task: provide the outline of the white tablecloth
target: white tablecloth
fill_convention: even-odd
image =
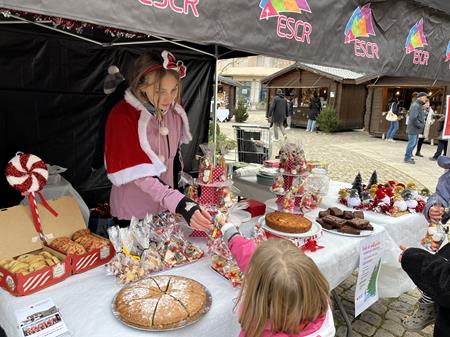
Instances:
[[[59,284],[25,297],[15,297],[0,288],[0,325],[4,327],[9,337],[20,336],[16,326],[14,315],[15,309],[26,306],[49,297],[59,306],[63,317],[68,326],[73,332],[74,336],[88,337],[157,336],[173,336],[182,337],[187,336],[206,337],[237,336],[240,330],[236,314],[233,312],[234,304],[233,300],[238,296],[238,289],[233,288],[229,282],[210,268],[210,258],[206,257],[196,263],[164,272],[166,274],[183,275],[197,280],[206,286],[212,294],[213,300],[211,309],[205,317],[195,324],[175,332],[157,333],[148,333],[128,328],[115,319],[111,312],[112,299],[121,287],[112,276],[108,276],[104,267],[100,267],[82,274],[73,276]],[[362,238],[352,238],[325,233],[318,243],[326,247],[308,255],[317,263],[333,289],[350,275],[357,267],[359,259],[359,244]],[[379,282],[380,296],[396,296],[412,288],[412,284],[402,271],[397,260],[399,249],[386,232],[385,249]],[[242,231],[247,232],[257,221],[253,220],[244,225]],[[205,248],[203,239],[192,240]],[[310,216],[317,216],[312,212]]]
[[[369,211],[364,212],[366,219],[374,223],[380,224],[385,227],[386,230],[397,245],[404,245],[408,247],[420,247],[420,241],[426,233],[428,224],[423,214],[409,214],[398,217],[394,217]],[[338,191],[342,188],[347,188],[352,186],[349,184],[331,181],[329,193],[323,198],[320,206],[323,208],[334,207],[350,210],[350,208],[348,208],[338,202]]]
[[[365,218],[374,223],[382,225],[390,235],[393,240],[397,245],[401,244],[410,247],[420,247],[420,242],[427,230],[428,224],[425,218],[422,214],[410,214],[397,217],[393,217],[373,212],[365,211]],[[270,191],[268,186],[258,184],[255,176],[249,176],[245,177],[235,177],[233,180],[235,185],[241,192],[241,194],[247,198],[257,200],[262,202],[275,197]],[[351,210],[338,202],[338,189],[350,187],[350,184],[332,181],[327,196],[323,197],[320,207],[324,209],[331,207],[338,207],[343,209]]]

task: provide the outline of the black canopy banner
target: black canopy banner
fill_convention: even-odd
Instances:
[[[115,0],[107,1],[73,0],[60,1],[54,0],[29,1],[25,0],[0,0],[0,7],[75,20],[147,34],[156,37],[194,43],[204,46],[218,45],[229,49],[354,70],[362,73],[418,77],[431,79],[450,80],[450,71],[448,53],[450,37],[450,7],[447,1],[397,0],[350,1],[346,0],[230,0],[226,1],[208,0]]]

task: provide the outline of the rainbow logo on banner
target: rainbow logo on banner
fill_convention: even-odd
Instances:
[[[346,26],[344,34],[345,34],[345,43],[349,43],[355,40],[359,37],[367,37],[376,35],[373,26],[372,16],[372,12],[370,6],[370,2],[362,7],[357,7],[353,13]]]
[[[281,13],[288,12],[297,13],[306,12],[311,13],[311,10],[307,1],[308,0],[261,0],[259,6],[262,10],[261,12],[260,19],[268,19],[271,17],[278,17]]]
[[[422,48],[427,45],[427,41],[423,31],[423,18],[421,18],[410,30],[407,38],[405,44],[406,53],[408,54],[414,51],[419,48]]]
[[[446,55],[445,62],[449,61],[450,59],[450,42],[449,40],[446,51]]]

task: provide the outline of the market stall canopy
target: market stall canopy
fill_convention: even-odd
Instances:
[[[448,1],[405,0],[401,1],[379,0],[370,1],[324,0],[298,0],[294,1],[278,0],[228,1],[206,0],[136,0],[106,1],[70,0],[66,1],[46,0],[32,2],[25,0],[0,0],[0,7],[81,21],[150,35],[155,38],[166,38],[200,45],[207,49],[215,45],[224,47],[219,57],[227,56],[229,52],[235,50],[295,60],[303,62],[350,69],[362,73],[420,77],[431,79],[450,80],[450,6]]]

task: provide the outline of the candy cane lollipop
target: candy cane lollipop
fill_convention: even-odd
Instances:
[[[39,196],[44,207],[55,216],[57,216],[56,212],[45,200],[39,191],[44,187],[48,179],[48,170],[44,161],[35,155],[29,154],[17,153],[8,163],[6,167],[6,177],[9,184],[28,198],[36,230],[40,236],[41,240],[46,241],[42,228],[36,202],[35,193]]]
[[[9,161],[6,167],[6,179],[11,186],[23,194],[33,193],[41,190],[46,184],[48,177],[48,170],[43,160],[36,156],[31,154],[18,153],[16,156]]]

